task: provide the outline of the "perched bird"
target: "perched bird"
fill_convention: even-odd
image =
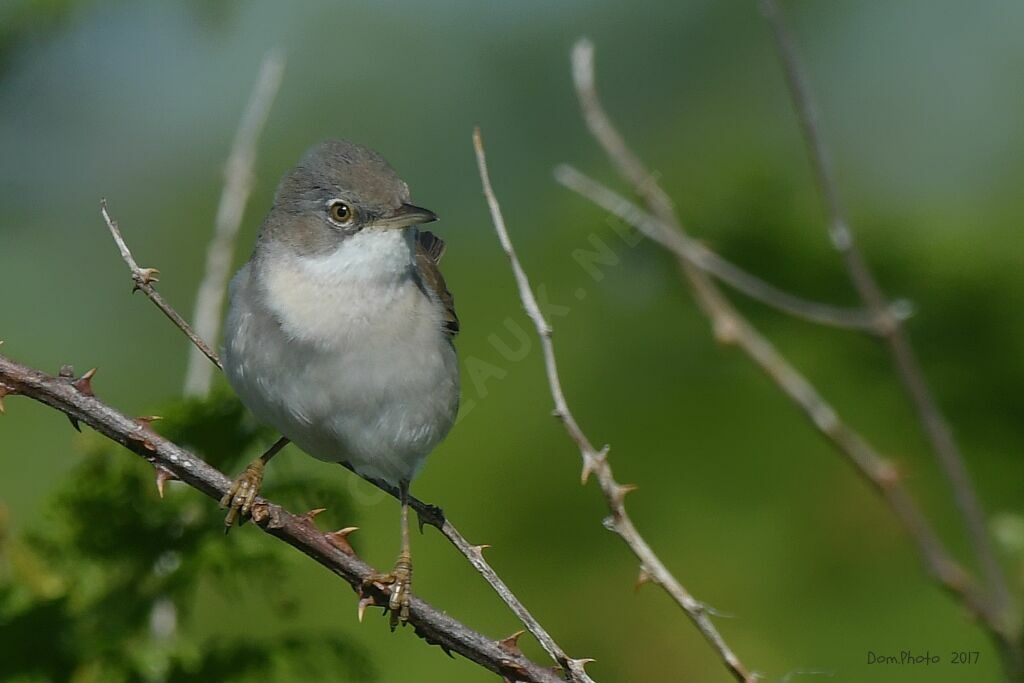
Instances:
[[[397,488],[401,501],[401,551],[393,573],[379,578],[391,587],[390,604],[392,626],[407,619],[412,570],[408,525],[408,488],[427,455],[447,435],[455,420],[459,399],[458,363],[453,340],[459,329],[451,295],[438,268],[445,243],[416,226],[437,220],[435,213],[411,204],[408,186],[377,152],[352,142],[331,139],[316,146],[280,182],[273,206],[262,226],[252,256],[231,282],[222,361],[231,386],[259,420],[279,430],[284,437],[246,469],[220,503],[229,509],[226,525],[249,514],[261,482],[265,465],[289,440],[317,459],[345,464],[359,474]]]

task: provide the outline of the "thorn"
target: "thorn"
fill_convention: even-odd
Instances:
[[[143,286],[159,281],[160,270],[153,268],[140,268],[137,272],[133,273],[134,286],[132,292],[138,291]]]
[[[97,368],[92,368],[85,373],[77,380],[72,383],[72,384],[79,392],[88,396],[95,396],[91,381],[97,372]]]
[[[146,432],[155,436],[156,435],[151,426],[152,422],[163,419],[162,417],[154,415],[137,417],[133,420],[139,427],[141,431]],[[136,439],[142,441],[144,447],[150,451],[156,451],[156,446],[146,438]]]
[[[580,484],[585,486],[588,481],[590,476],[595,470],[594,457],[589,454],[585,454],[583,466],[581,471]]]
[[[315,518],[320,514],[326,511],[326,508],[317,508],[309,511],[299,516],[304,523],[311,525],[315,527]]]
[[[630,484],[618,485],[612,493],[612,499],[616,507],[621,507],[623,503],[625,496],[629,493],[638,489],[638,486]]]
[[[580,670],[583,670],[586,664],[596,661],[596,660],[592,658],[588,658],[572,659],[568,659],[568,661],[571,665],[575,665],[579,667]]]
[[[445,519],[443,511],[439,506],[427,504],[422,510],[416,510],[418,524],[421,535],[424,529],[424,525],[428,524],[437,528],[441,529],[445,523]]]
[[[610,447],[609,445],[605,445],[596,453],[585,452],[583,458],[584,462],[581,474],[581,485],[585,485],[591,474],[596,472],[599,467],[603,465]]]
[[[81,428],[78,419],[75,417],[70,415],[66,415],[72,427],[77,431],[81,433]],[[1,408],[0,412],[4,412]]]
[[[482,544],[480,545],[472,546],[472,550],[481,557],[483,556],[483,550],[493,547],[489,544]]]
[[[645,567],[641,566],[635,583],[634,590],[636,592],[645,584],[653,581],[653,576],[649,573]]]
[[[365,596],[360,599],[357,608],[357,613],[358,621],[362,624],[366,608],[366,607],[375,605],[375,600],[373,596]]]
[[[518,645],[518,640],[525,632],[524,630],[520,630],[505,638],[498,641],[498,646],[510,654],[520,656],[523,654]]]
[[[326,533],[325,536],[330,544],[349,555],[355,555],[355,552],[347,538],[352,533],[358,530],[358,527],[346,527],[337,531]]]
[[[178,480],[178,477],[172,472],[161,466],[155,466],[156,476],[156,488],[161,499],[165,498],[164,497],[165,484],[167,481]]]

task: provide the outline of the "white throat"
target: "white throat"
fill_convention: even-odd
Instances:
[[[369,229],[343,240],[334,251],[323,255],[300,256],[283,249],[274,249],[262,262],[260,272],[266,303],[281,322],[282,328],[289,336],[319,345],[336,345],[355,332],[364,334],[382,323],[382,313],[403,305],[414,306],[421,295],[414,281],[414,233],[410,230],[377,230]]]
[[[408,230],[378,230],[370,229],[358,233],[342,241],[335,250],[324,255],[308,256],[291,256],[299,268],[309,276],[340,284],[347,284],[357,280],[371,281],[392,280],[406,276],[413,262],[414,235]]]

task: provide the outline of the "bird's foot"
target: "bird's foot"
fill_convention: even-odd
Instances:
[[[373,576],[367,583],[390,587],[390,595],[387,606],[390,616],[390,627],[393,632],[399,624],[405,625],[408,621],[409,617],[412,576],[412,566],[411,559],[408,554],[403,553],[398,559],[392,572],[388,574],[381,574]]]
[[[229,531],[237,518],[240,524],[250,515],[253,504],[260,490],[265,466],[265,461],[261,458],[252,462],[233,482],[230,488],[220,501],[220,507],[229,509],[225,519],[225,534]]]

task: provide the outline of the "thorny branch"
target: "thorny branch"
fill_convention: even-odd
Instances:
[[[252,187],[257,143],[282,80],[285,60],[282,51],[272,50],[264,57],[256,83],[236,133],[230,154],[225,167],[225,180],[216,216],[214,234],[207,248],[204,275],[197,292],[193,317],[195,333],[198,337],[216,343],[222,314],[222,307],[234,251],[235,242]],[[185,375],[184,394],[193,396],[205,395],[209,392],[213,373],[197,348],[191,348]]]
[[[925,569],[940,586],[959,599],[980,622],[1003,651],[1018,652],[1017,635],[1007,628],[1000,614],[994,612],[985,596],[968,573],[952,556],[905,486],[896,465],[880,454],[858,433],[845,424],[809,381],[754,327],[736,310],[708,276],[681,257],[678,265],[694,289],[698,303],[711,320],[715,335],[721,342],[734,344],[746,353],[806,415],[812,423],[851,463],[860,474],[881,494],[916,545]],[[615,128],[600,102],[595,88],[592,44],[586,39],[577,42],[572,54],[573,74],[584,117],[590,131],[621,175],[648,207],[662,230],[685,234],[671,201]]]
[[[592,473],[600,486],[611,514],[604,521],[604,525],[623,539],[640,562],[640,580],[657,583],[679,604],[718,654],[735,679],[744,683],[753,683],[758,677],[746,668],[724,640],[710,619],[708,608],[692,596],[667,569],[633,524],[624,506],[624,497],[636,487],[621,484],[615,479],[607,457],[608,447],[595,448],[576,421],[567,404],[559,377],[552,339],[552,328],[543,316],[526,274],[517,257],[490,181],[481,134],[476,128],[473,138],[483,190],[500,243],[510,262],[524,308],[536,328],[541,343],[547,377],[555,407],[554,415],[560,419],[571,439],[576,443],[583,460],[582,479],[584,484]]]
[[[994,552],[983,512],[969,472],[947,421],[931,393],[907,333],[899,324],[888,327],[882,336],[891,356],[897,374],[917,413],[923,429],[947,479],[985,579],[995,611],[1007,622],[1013,621],[1013,606],[1005,575]],[[798,116],[815,177],[828,214],[828,227],[832,243],[841,256],[850,278],[862,302],[873,312],[886,308],[886,298],[858,245],[842,204],[830,154],[820,129],[818,110],[791,32],[776,0],[762,0],[761,9],[771,27],[795,110]],[[1016,628],[1008,622],[1008,628]]]
[[[128,417],[94,396],[91,381],[49,376],[0,355],[0,395],[23,395],[49,406],[90,427],[145,459],[167,477],[177,478],[215,500],[219,500],[232,483],[226,476],[192,453],[150,431],[145,421]],[[387,588],[371,583],[376,571],[355,555],[345,539],[351,529],[325,533],[316,528],[312,513],[297,515],[259,497],[253,509],[253,520],[262,530],[301,551],[346,581],[363,599],[361,605],[387,605]],[[477,632],[420,599],[412,595],[409,621],[418,636],[448,652],[455,652],[510,681],[558,683],[564,680],[555,670],[543,667],[526,658],[510,639],[495,641]]]
[[[206,357],[219,368],[223,368],[218,356],[177,312],[174,308],[169,305],[155,289],[151,284],[158,281],[159,270],[152,268],[141,268],[135,260],[122,235],[116,221],[112,219],[108,211],[105,198],[101,203],[101,213],[107,226],[110,231],[124,261],[129,267],[134,284],[133,291],[140,290],[181,330],[202,353]]]
[[[444,516],[439,508],[410,497],[410,504],[418,513],[421,525],[425,523],[437,528],[471,564],[534,636],[545,650],[569,675],[568,681],[579,683],[593,683],[582,667],[590,659],[574,659],[568,656],[485,560],[482,551],[488,545],[474,545],[468,542]],[[173,308],[163,300],[150,283],[156,279],[145,274],[159,272],[154,269],[142,269],[138,267],[115,221],[110,216],[103,202],[102,214],[124,259],[128,264],[138,288],[142,290],[192,342],[201,351],[222,370],[222,366],[219,360]],[[349,468],[353,473],[398,499],[398,490],[385,482],[364,476]],[[158,487],[162,486],[160,469],[158,469]],[[504,647],[517,647],[514,639]],[[3,396],[3,385],[0,383],[0,402]]]
[[[448,521],[441,510],[410,495],[409,504],[417,513],[420,525],[427,524],[436,528],[460,551],[541,644],[543,648],[570,676],[569,681],[577,681],[581,683],[594,683],[584,669],[585,664],[593,660],[585,658],[581,659],[573,659],[566,655],[553,639],[518,599],[483,557],[483,552],[489,545],[473,545]],[[398,488],[380,480],[362,477],[396,499],[400,499]],[[514,645],[520,634],[514,635],[502,641]]]

